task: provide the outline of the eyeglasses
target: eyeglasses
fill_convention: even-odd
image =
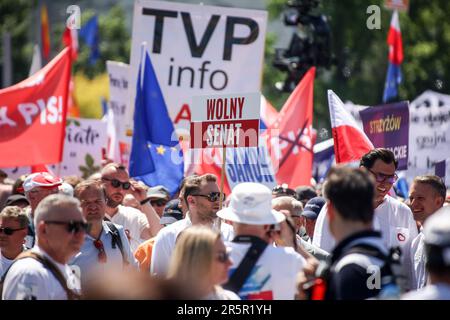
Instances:
[[[387,181],[390,185],[391,184],[395,183],[397,181],[398,177],[396,173],[393,174],[395,175],[387,175],[380,173],[373,172],[372,170],[368,169],[375,177],[375,180],[380,183]]]
[[[199,196],[207,198],[210,202],[214,202],[219,201],[219,199],[225,200],[225,194],[220,192],[212,192],[207,195],[199,194],[192,194],[192,196]]]
[[[46,224],[48,224],[65,225],[66,227],[67,232],[74,234],[80,232],[84,232],[84,233],[88,232],[89,226],[87,223],[80,221],[70,221],[66,222],[62,221],[45,221]]]
[[[155,200],[151,200],[150,202],[152,206],[159,206],[157,207],[165,206],[167,203],[167,201],[163,199],[159,199]]]
[[[98,261],[101,263],[106,263],[107,261],[107,256],[105,251],[104,246],[101,240],[99,239],[95,240],[94,240],[93,244],[98,251]]]
[[[281,195],[281,194],[294,197],[297,198],[297,194],[294,190],[287,187],[287,185],[279,185],[275,187],[274,187],[272,191],[272,194],[277,195]]]
[[[109,181],[110,181],[112,186],[115,188],[119,188],[121,185],[124,190],[129,190],[131,186],[131,183],[129,181],[123,182],[119,181],[118,179],[114,179],[102,178],[102,180]]]
[[[15,229],[7,227],[0,227],[0,233],[4,233],[4,234],[9,236],[13,234],[17,231],[23,230],[27,228],[21,228]]]
[[[223,251],[218,253],[217,254],[217,261],[221,263],[227,263],[229,261],[230,257],[230,253],[228,252]]]

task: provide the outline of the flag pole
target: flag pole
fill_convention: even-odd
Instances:
[[[220,190],[221,194],[223,194],[224,184],[224,175],[226,159],[226,149],[224,145],[222,148],[222,166],[221,175]],[[223,205],[223,201],[222,197],[220,197],[219,204],[219,210],[221,210]]]

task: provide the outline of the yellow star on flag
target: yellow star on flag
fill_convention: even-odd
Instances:
[[[158,154],[163,155],[164,155],[164,154],[166,150],[161,144],[158,148],[156,148]]]

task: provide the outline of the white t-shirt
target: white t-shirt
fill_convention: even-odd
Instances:
[[[167,273],[172,253],[175,247],[176,240],[180,232],[192,225],[189,215],[187,213],[185,218],[167,226],[159,231],[156,237],[152,252],[151,266],[150,270],[151,274],[165,275]],[[233,239],[234,235],[233,227],[230,225],[223,222],[221,224],[221,233],[223,241],[230,241]]]
[[[1,250],[0,252],[0,278],[3,277],[4,274],[8,269],[14,261],[14,259],[10,260],[11,259],[8,259],[1,254]]]
[[[402,297],[402,300],[450,300],[450,284],[439,283],[438,284],[428,285],[421,289],[417,291],[413,291],[406,294]]]
[[[118,207],[118,211],[110,220],[114,223],[123,226],[125,233],[129,235],[130,239],[130,243],[131,251],[134,252],[137,248],[145,239],[141,239],[141,234],[144,229],[149,226],[148,220],[144,213],[135,208],[119,205]]]
[[[375,209],[374,216],[374,229],[380,231],[384,242],[387,248],[398,246],[402,247],[409,246],[411,242],[418,234],[417,227],[410,209],[404,204],[390,196],[386,196],[381,204]],[[320,212],[316,222],[313,240],[313,244],[330,253],[335,245],[335,241],[329,229],[329,224],[327,216],[327,207],[325,204]]]
[[[428,273],[427,274],[425,266],[426,262],[426,258],[424,248],[424,236],[423,232],[420,232],[417,237],[412,240],[409,253],[409,266],[411,285],[411,290],[417,290],[422,288],[426,285]]]
[[[60,283],[55,277],[50,270],[45,267],[38,261],[32,258],[24,258],[14,263],[7,274],[4,284],[2,299],[5,300],[68,300],[67,294]],[[55,264],[66,278],[69,289],[80,292],[80,284],[77,277],[73,273],[70,267],[59,263],[55,261],[38,247],[36,246],[31,250],[45,256]]]
[[[238,295],[243,300],[293,300],[296,292],[296,279],[297,275],[303,268],[306,260],[291,247],[275,247],[268,245],[258,260],[240,291]],[[229,273],[232,274],[245,256],[251,244],[249,243],[225,242],[226,246],[231,249],[231,259],[233,263]]]

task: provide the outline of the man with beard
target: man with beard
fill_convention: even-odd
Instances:
[[[159,218],[152,208],[149,210],[147,215],[134,208],[121,205],[125,195],[130,191],[132,184],[130,183],[129,174],[124,166],[116,163],[110,163],[103,168],[101,172],[101,177],[102,185],[105,191],[106,199],[106,213],[105,217],[113,223],[123,226],[129,240],[132,251],[136,250],[140,243],[156,234],[160,230]],[[148,203],[147,205],[151,207]]]
[[[131,251],[130,246],[122,226],[115,225],[111,222],[104,221],[106,202],[103,189],[99,180],[87,180],[78,184],[75,190],[75,196],[80,200],[82,212],[90,227],[86,234],[84,243],[80,251],[72,260],[69,264],[77,266],[80,270],[81,281],[83,286],[93,271],[104,271],[109,268],[121,268],[129,265],[138,267]]]
[[[215,176],[211,174],[206,174],[201,176],[191,178],[187,180],[184,186],[184,192],[183,196],[188,207],[188,211],[185,218],[170,225],[161,230],[157,235],[153,249],[151,263],[151,274],[165,275],[168,269],[170,258],[174,249],[176,240],[178,236],[183,230],[192,225],[205,225],[213,228],[220,229],[223,239],[232,241],[233,231],[231,226],[225,223],[221,223],[216,214],[219,209],[220,196],[224,200],[224,195],[220,193]]]
[[[398,163],[393,154],[390,150],[383,148],[378,148],[370,151],[361,158],[360,166],[366,169],[373,177],[375,181],[374,218],[374,229],[382,232],[383,241],[387,248],[398,247],[403,249],[408,247],[413,239],[417,236],[418,232],[411,210],[406,205],[394,198],[388,195],[388,193],[397,178],[396,171]],[[326,251],[331,252],[335,245],[335,240],[332,236],[329,229],[329,222],[327,218],[327,207],[325,204],[317,218],[313,240],[313,244]],[[409,258],[404,256],[405,259]]]

